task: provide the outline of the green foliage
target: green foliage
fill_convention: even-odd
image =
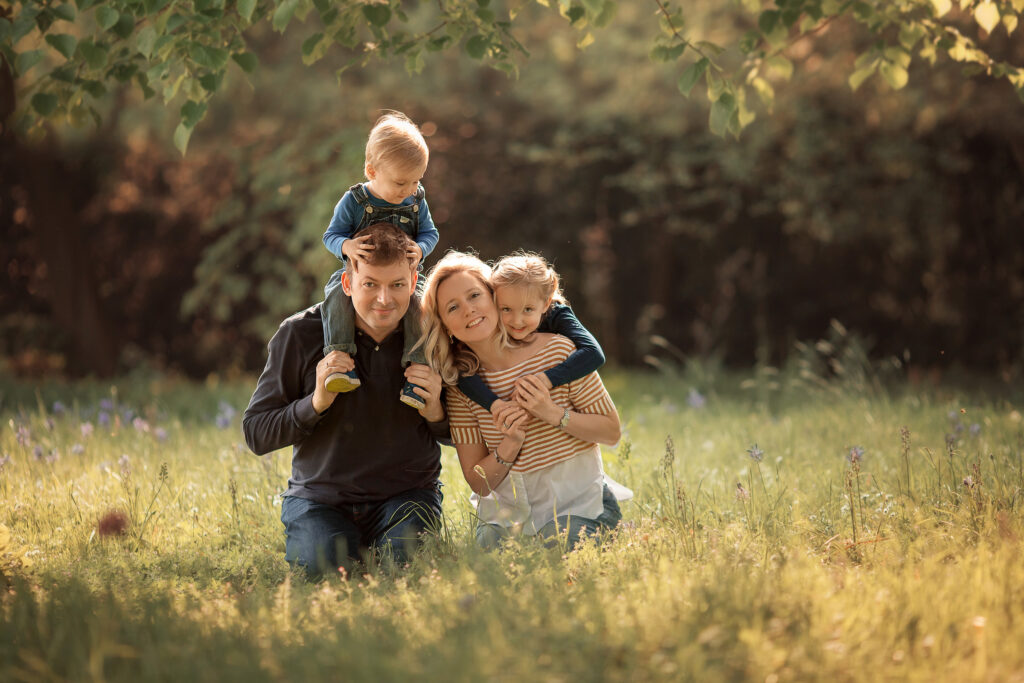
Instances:
[[[307,66],[333,54],[343,62],[335,73],[379,59],[400,61],[411,74],[423,70],[426,54],[461,47],[467,56],[510,74],[518,73],[517,57],[528,53],[515,35],[523,2],[501,12],[477,0],[422,1],[410,8],[395,0],[327,2],[323,0],[241,0],[234,4],[211,0],[186,5],[159,0],[104,0],[56,6],[24,0],[0,19],[0,50],[14,70],[22,103],[41,93],[55,107],[21,106],[18,126],[23,133],[38,135],[43,119],[84,120],[83,112],[100,119],[99,94],[86,84],[129,85],[148,99],[161,93],[166,104],[180,96],[202,104],[217,94],[228,64],[233,61],[247,74],[258,66],[247,47],[271,30],[303,36],[299,57]],[[855,65],[848,82],[854,90],[876,73],[897,91],[907,84],[913,54],[933,65],[940,54],[1010,83],[1024,99],[1024,69],[995,57],[986,40],[1001,25],[1008,34],[1015,31],[1024,6],[1019,0],[963,0],[955,12],[949,0],[871,3],[833,0],[781,1],[763,10],[758,3],[742,3],[729,10],[742,30],[708,30],[689,20],[698,11],[664,0],[651,1],[657,29],[648,49],[651,60],[679,67],[678,87],[685,96],[703,78],[712,94],[709,126],[716,135],[737,135],[756,118],[755,111],[746,104],[756,98],[771,112],[775,89],[763,76],[770,69],[783,81],[793,75],[784,53],[800,40],[813,40],[836,22],[856,23],[872,43]],[[538,4],[557,12],[579,35],[577,46],[584,49],[596,40],[593,30],[609,26],[617,15],[617,0],[537,0]],[[182,117],[174,141],[182,152],[200,119]],[[981,32],[978,41],[966,35],[971,18]]]

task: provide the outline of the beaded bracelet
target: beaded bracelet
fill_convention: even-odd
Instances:
[[[514,465],[514,461],[506,461],[501,458],[498,454],[497,448],[492,453],[495,460],[500,464],[509,469]]]

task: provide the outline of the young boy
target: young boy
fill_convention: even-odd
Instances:
[[[326,248],[343,262],[365,258],[371,249],[362,238],[350,239],[360,229],[375,223],[390,222],[409,235],[416,244],[407,253],[411,263],[421,269],[423,260],[437,244],[438,232],[431,219],[423,187],[419,182],[426,170],[429,154],[424,138],[415,124],[400,112],[389,112],[380,118],[371,130],[366,146],[364,172],[368,182],[354,184],[336,205],[332,219],[323,237]],[[339,351],[352,355],[356,354],[354,311],[351,301],[340,286],[343,268],[332,275],[325,288],[325,298],[322,308],[324,335],[324,354]],[[420,335],[418,295],[414,299],[403,319],[404,337],[403,365],[410,363],[427,364],[421,347],[411,350]],[[325,388],[333,393],[355,390],[361,383],[355,369],[346,372],[332,374],[325,379]],[[418,409],[423,409],[423,401],[414,391],[415,384],[407,381],[400,395],[400,401]]]

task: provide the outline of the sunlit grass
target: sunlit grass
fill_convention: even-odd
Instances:
[[[239,423],[251,383],[193,385],[148,377],[111,384],[4,385],[0,437],[0,582],[8,585],[0,603],[0,680],[97,679],[256,680],[345,679],[700,680],[882,679],[1005,680],[1024,672],[1024,568],[1020,561],[1022,470],[1021,396],[990,397],[947,390],[808,384],[761,372],[747,379],[689,372],[677,376],[607,373],[606,381],[621,411],[627,438],[605,454],[607,471],[637,493],[624,507],[625,523],[601,548],[589,543],[572,554],[527,541],[490,555],[475,548],[469,495],[452,450],[443,454],[446,527],[409,568],[369,567],[364,575],[309,585],[285,565],[279,496],[291,469],[288,451],[257,459],[242,446]]]

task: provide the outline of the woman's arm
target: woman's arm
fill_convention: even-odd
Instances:
[[[505,436],[494,452],[489,451],[485,443],[474,443],[456,444],[456,449],[464,476],[473,491],[481,496],[487,496],[506,478],[511,468],[511,464],[518,458],[525,436],[524,424],[531,416],[520,408],[517,413],[508,410],[507,422],[503,422],[501,428]]]
[[[618,414],[614,409],[607,413],[585,413],[574,411],[570,406],[568,423],[562,430],[580,440],[609,445],[617,444],[621,436],[621,426]],[[521,378],[517,391],[517,401],[525,410],[538,419],[557,428],[562,422],[566,408],[557,405],[551,399],[549,391],[535,375]]]

